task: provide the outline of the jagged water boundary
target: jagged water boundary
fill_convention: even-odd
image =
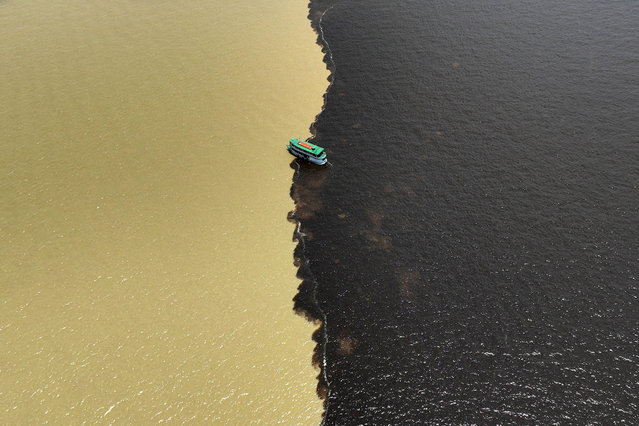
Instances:
[[[316,344],[313,355],[313,363],[320,371],[318,376],[317,393],[324,402],[324,411],[321,424],[325,424],[330,403],[330,384],[327,368],[327,360],[328,328],[327,317],[320,305],[318,298],[318,283],[310,267],[310,263],[306,255],[305,241],[308,236],[302,230],[302,222],[303,218],[313,214],[322,206],[310,205],[301,199],[316,199],[320,188],[325,179],[321,178],[314,182],[305,182],[300,173],[301,163],[296,159],[290,164],[295,171],[291,188],[290,195],[295,204],[295,210],[288,213],[288,220],[295,224],[293,239],[298,243],[294,252],[295,264],[298,268],[297,277],[303,281],[298,288],[298,292],[294,298],[294,311],[311,322],[319,324],[319,328],[314,332],[312,337]],[[309,13],[308,18],[311,22],[311,26],[318,35],[317,42],[322,48],[324,56],[323,60],[329,72],[328,80],[329,84],[323,96],[324,101],[321,110],[316,116],[310,127],[311,136],[309,140],[313,140],[317,135],[316,123],[326,107],[328,96],[335,80],[336,67],[330,46],[325,37],[322,25],[325,15],[335,6],[331,5],[320,12],[314,5],[315,1],[311,0],[309,4]],[[304,164],[304,168],[308,167],[314,169],[318,174],[326,176],[326,169]]]
[[[311,11],[308,17],[311,21],[312,26],[318,35],[317,43],[321,46],[324,54],[324,60],[330,73],[328,78],[329,84],[323,96],[324,100],[322,108],[320,112],[316,117],[314,122],[311,125],[311,131],[312,135],[311,140],[315,138],[316,134],[316,130],[315,125],[319,117],[325,109],[327,102],[328,95],[335,81],[336,67],[331,49],[329,44],[325,37],[322,25],[323,20],[327,12],[333,9],[333,5],[324,10],[317,21],[317,26],[314,26],[312,6],[312,1],[308,4]]]

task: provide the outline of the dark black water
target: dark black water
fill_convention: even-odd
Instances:
[[[297,299],[298,307],[326,323],[318,335],[318,361],[324,364],[323,390],[327,392],[325,424],[637,424],[639,415],[639,1],[546,0],[384,0],[346,1],[312,0],[310,16],[316,27],[323,11],[322,28],[333,58],[325,57],[335,80],[326,97],[326,106],[315,125],[315,143],[327,147],[331,168],[302,165],[291,190],[305,237],[297,252],[308,260],[299,271],[305,279]]]

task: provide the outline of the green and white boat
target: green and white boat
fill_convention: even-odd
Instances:
[[[306,160],[314,164],[323,165],[327,163],[327,157],[324,148],[303,140],[292,138],[289,142],[287,148],[290,153],[295,156]]]

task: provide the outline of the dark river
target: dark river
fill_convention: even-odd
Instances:
[[[315,143],[326,147],[331,165],[322,169],[301,163],[292,188],[303,237],[296,253],[303,258],[300,274],[305,279],[297,298],[298,307],[324,323],[317,335],[317,362],[324,367],[319,390],[326,395],[325,424],[593,424],[634,423],[639,417],[639,105],[639,1],[378,0],[356,1],[312,0],[310,15],[325,47],[325,61],[333,74],[324,109],[314,126]]]

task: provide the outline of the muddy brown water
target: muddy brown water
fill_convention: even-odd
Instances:
[[[284,148],[289,137],[309,137],[309,126],[321,109],[328,76],[304,1],[236,1],[136,2],[127,0],[90,2],[29,0],[0,2],[0,150],[0,422],[6,424],[33,423],[88,423],[211,422],[233,424],[291,422],[314,425],[321,421],[322,404],[315,394],[317,372],[311,364],[313,325],[291,312],[298,281],[293,263],[293,225],[285,219],[294,206],[289,194],[292,176],[291,158]]]

